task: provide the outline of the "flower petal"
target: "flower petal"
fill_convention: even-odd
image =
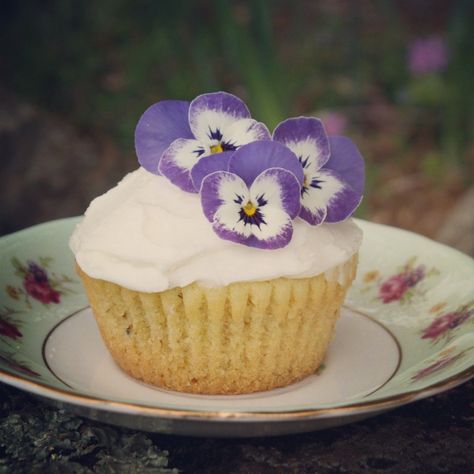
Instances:
[[[260,227],[252,226],[252,235],[246,240],[245,245],[252,247],[272,250],[284,247],[290,242],[293,234],[293,229],[292,220],[287,213],[282,210],[275,207],[268,207],[262,213],[263,217],[267,223],[266,225],[261,225]]]
[[[311,172],[318,170],[328,161],[330,154],[329,140],[321,120],[311,117],[300,117],[298,118],[290,118],[280,123],[275,129],[273,135],[273,139],[284,144],[294,152],[299,159],[305,169]]]
[[[251,117],[250,113],[245,103],[235,96],[225,92],[217,92],[215,93],[203,94],[197,97],[191,102],[189,110],[189,125],[195,137],[206,144],[215,139],[221,140],[222,135],[222,129],[227,128],[233,123],[241,119],[246,119]]]
[[[175,140],[165,151],[159,164],[159,169],[160,173],[167,177],[171,182],[183,190],[189,192],[197,192],[191,177],[191,170],[195,164],[199,161],[200,156],[206,151],[199,141],[191,139],[180,139]]]
[[[217,171],[228,171],[229,162],[233,152],[223,152],[201,157],[191,170],[191,177],[195,188],[198,192],[200,190],[203,179],[210,174]]]
[[[321,224],[326,219],[327,213],[327,209],[325,205],[320,201],[316,201],[317,196],[314,201],[303,203],[302,204],[300,214],[301,218],[310,224],[316,226]]]
[[[249,198],[249,190],[241,178],[234,174],[223,171],[217,171],[205,177],[202,183],[201,190],[201,203],[205,216],[213,225],[213,229],[221,238],[238,243],[245,243],[251,234],[251,228],[241,219],[240,212],[243,203],[248,202]]]
[[[292,219],[298,215],[301,206],[300,201],[300,184],[294,175],[286,170],[279,168],[270,168],[259,175],[253,183],[250,189],[250,198],[256,205],[260,202],[265,202],[265,205],[261,207],[262,210],[268,207],[277,208],[283,210]]]
[[[223,239],[242,244],[247,245],[247,243],[252,236],[252,231],[251,226],[247,224],[242,220],[240,218],[240,206],[235,203],[225,203],[220,206],[215,215],[215,218],[213,222],[213,229],[217,235]]]
[[[265,140],[253,142],[243,146],[234,152],[229,164],[229,171],[238,175],[244,180],[247,186],[251,186],[254,180],[264,171],[270,168],[281,168],[290,172],[294,175],[301,185],[303,183],[304,175],[303,170],[297,158],[288,148],[281,144],[276,142]]]
[[[205,177],[202,182],[201,189],[201,202],[204,213],[207,219],[212,223],[218,210],[223,204],[232,203],[237,200],[241,202],[248,201],[250,195],[249,190],[241,178],[234,174],[224,171],[217,171]],[[241,208],[240,203],[236,203],[239,210]],[[237,211],[236,218],[238,220],[239,216]]]
[[[302,192],[302,209],[299,216],[311,224],[316,225],[320,224],[324,219],[327,222],[337,222],[345,219],[351,215],[360,203],[361,199],[361,195],[352,189],[351,186],[344,182],[338,173],[324,168],[311,177],[311,181],[308,187]]]
[[[365,181],[365,167],[364,160],[357,147],[349,138],[341,136],[334,136],[329,138],[331,149],[331,154],[330,158],[326,164],[324,169],[331,169],[337,172],[342,179],[352,187],[352,189],[361,194],[363,193]]]
[[[135,130],[135,147],[140,165],[148,171],[155,174],[160,174],[158,170],[158,165],[164,151],[169,147],[172,142],[178,138],[192,138],[192,133],[188,121],[188,116],[190,104],[186,101],[165,100],[157,103],[148,108],[140,118]]]
[[[270,140],[271,136],[267,127],[262,123],[250,118],[248,119],[242,119],[234,122],[225,127],[222,128],[222,141],[225,147],[229,149],[236,149],[245,144],[259,140]]]

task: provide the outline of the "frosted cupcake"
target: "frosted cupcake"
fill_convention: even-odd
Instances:
[[[287,120],[278,125],[271,137],[265,125],[252,119],[246,105],[232,94],[216,93],[200,95],[191,102],[165,101],[151,106],[142,116],[136,129],[136,149],[141,167],[124,178],[117,186],[93,201],[71,239],[71,247],[102,337],[117,364],[130,375],[151,384],[178,391],[211,394],[235,394],[266,390],[287,385],[314,373],[323,360],[347,290],[355,275],[361,232],[349,217],[361,201],[364,178],[363,161],[353,142],[343,137],[328,138],[319,119],[301,117]]]

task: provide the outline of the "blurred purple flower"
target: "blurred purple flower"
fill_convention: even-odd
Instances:
[[[344,133],[348,123],[347,117],[339,112],[332,112],[322,113],[322,119],[324,123],[325,128],[328,135],[341,135]]]
[[[440,36],[435,36],[437,35],[424,38],[420,38],[413,40],[409,46],[408,59],[408,65],[412,74],[419,76],[428,74],[434,72],[438,72],[444,69],[448,62],[448,50],[444,39]]]

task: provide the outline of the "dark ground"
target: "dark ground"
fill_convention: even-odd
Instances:
[[[0,386],[0,472],[11,473],[153,473],[168,472],[240,474],[293,473],[297,474],[308,473],[330,474],[343,473],[426,474],[430,473],[467,474],[474,469],[474,401],[472,396],[474,385],[472,381],[447,393],[397,409],[381,416],[354,424],[318,432],[275,438],[249,439],[228,439],[194,438],[152,434],[113,427],[71,415],[53,408],[18,390],[5,386]]]

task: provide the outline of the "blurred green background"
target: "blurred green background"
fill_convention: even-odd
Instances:
[[[368,185],[365,202],[358,215],[432,234],[442,214],[471,183],[474,170],[474,95],[471,88],[474,81],[473,38],[474,10],[472,1],[407,0],[235,1],[221,0],[201,1],[103,0],[80,2],[69,0],[4,2],[0,23],[2,50],[0,65],[2,90],[72,125],[83,134],[108,138],[126,164],[119,169],[133,169],[133,131],[140,114],[152,103],[165,98],[191,99],[204,91],[227,90],[245,99],[254,116],[272,128],[283,118],[303,114],[323,117],[330,133],[347,135],[357,142],[367,160]],[[110,184],[111,176],[96,188],[104,191]],[[5,172],[19,172],[12,164]],[[20,224],[2,226],[8,231]],[[3,220],[12,219],[4,211]]]

